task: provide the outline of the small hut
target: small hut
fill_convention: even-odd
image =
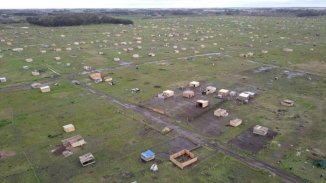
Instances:
[[[228,97],[228,96],[230,92],[229,90],[225,89],[220,89],[218,92],[218,96],[219,98],[223,98]]]
[[[6,77],[0,77],[0,83],[4,83],[8,81],[7,80]]]
[[[195,88],[200,86],[200,82],[196,81],[192,81],[189,83],[189,87],[194,87]]]
[[[101,73],[99,72],[94,72],[96,73],[92,73],[89,75],[91,79],[95,81],[95,83],[98,83],[103,81],[102,78]]]
[[[211,94],[216,92],[216,87],[211,86],[207,86],[205,90],[203,92],[204,95]]]
[[[202,108],[204,108],[208,106],[209,102],[208,100],[197,100],[196,102],[196,106]]]

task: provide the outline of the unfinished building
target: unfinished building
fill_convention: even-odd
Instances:
[[[170,159],[171,163],[172,162],[181,169],[183,169],[188,166],[194,163],[198,160],[198,156],[197,158],[193,153],[186,149],[184,149],[174,154],[170,155],[169,159]]]
[[[85,154],[81,156],[79,156],[80,163],[81,163],[83,167],[87,166],[91,164],[95,163],[95,157],[90,153],[86,153],[88,154]]]
[[[200,108],[204,108],[208,106],[209,102],[208,100],[197,100],[196,102],[196,106]]]

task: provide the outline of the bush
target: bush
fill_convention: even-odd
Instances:
[[[31,24],[42,26],[52,27],[67,26],[90,25],[88,24],[125,24],[123,25],[133,24],[132,20],[114,18],[109,16],[103,15],[103,16],[95,14],[86,14],[82,13],[84,14],[67,14],[55,15],[39,16],[35,16],[26,18],[26,21]]]

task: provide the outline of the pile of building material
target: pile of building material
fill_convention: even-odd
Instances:
[[[95,157],[90,153],[86,153],[88,154],[85,154],[81,156],[79,156],[80,163],[81,163],[83,167],[87,166],[91,164],[95,163]]]
[[[63,126],[64,131],[68,133],[68,132],[72,132],[75,131],[75,128],[73,124],[68,124]]]
[[[102,78],[101,73],[99,72],[94,72],[96,73],[92,73],[89,75],[92,80],[94,80],[95,83],[99,83],[103,81]]]
[[[191,98],[194,97],[195,93],[193,92],[195,91],[187,90],[183,92],[183,97],[187,98]]]
[[[256,125],[255,127],[254,125],[253,132],[255,134],[265,136],[268,132],[268,128],[267,127],[259,126],[261,125]]]
[[[229,125],[233,127],[236,127],[242,124],[242,119],[236,118],[237,119],[230,120]]]
[[[198,160],[198,156],[197,158],[193,153],[186,149],[184,149],[174,154],[170,155],[169,159],[170,159],[171,163],[172,162],[181,169],[183,169],[188,166],[194,163]],[[189,159],[183,162],[179,161],[180,160],[177,160],[183,156],[185,156]]]
[[[44,93],[50,92],[51,90],[50,91],[50,86],[46,85],[42,86],[39,87],[41,92]]]
[[[294,101],[293,100],[285,99],[281,101],[281,105],[285,106],[290,107],[294,106]]]
[[[68,148],[71,147],[75,148],[76,147],[82,146],[87,143],[85,141],[82,137],[83,136],[77,135],[72,137],[62,140],[63,147],[64,146]]]
[[[155,159],[155,153],[154,152],[150,150],[145,150],[147,151],[142,152],[140,157],[141,157],[142,160],[146,162],[150,161]]]
[[[221,117],[227,117],[228,115],[228,113],[225,109],[219,108],[214,111],[214,116]]]

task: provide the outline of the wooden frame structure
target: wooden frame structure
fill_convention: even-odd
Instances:
[[[198,160],[198,156],[197,158],[193,153],[186,149],[184,149],[174,154],[170,155],[170,158],[169,158],[171,162],[172,162],[176,165],[181,169],[183,170],[185,167],[190,165],[194,163]],[[184,162],[181,162],[176,159],[180,157],[185,155],[188,156],[190,159]]]

